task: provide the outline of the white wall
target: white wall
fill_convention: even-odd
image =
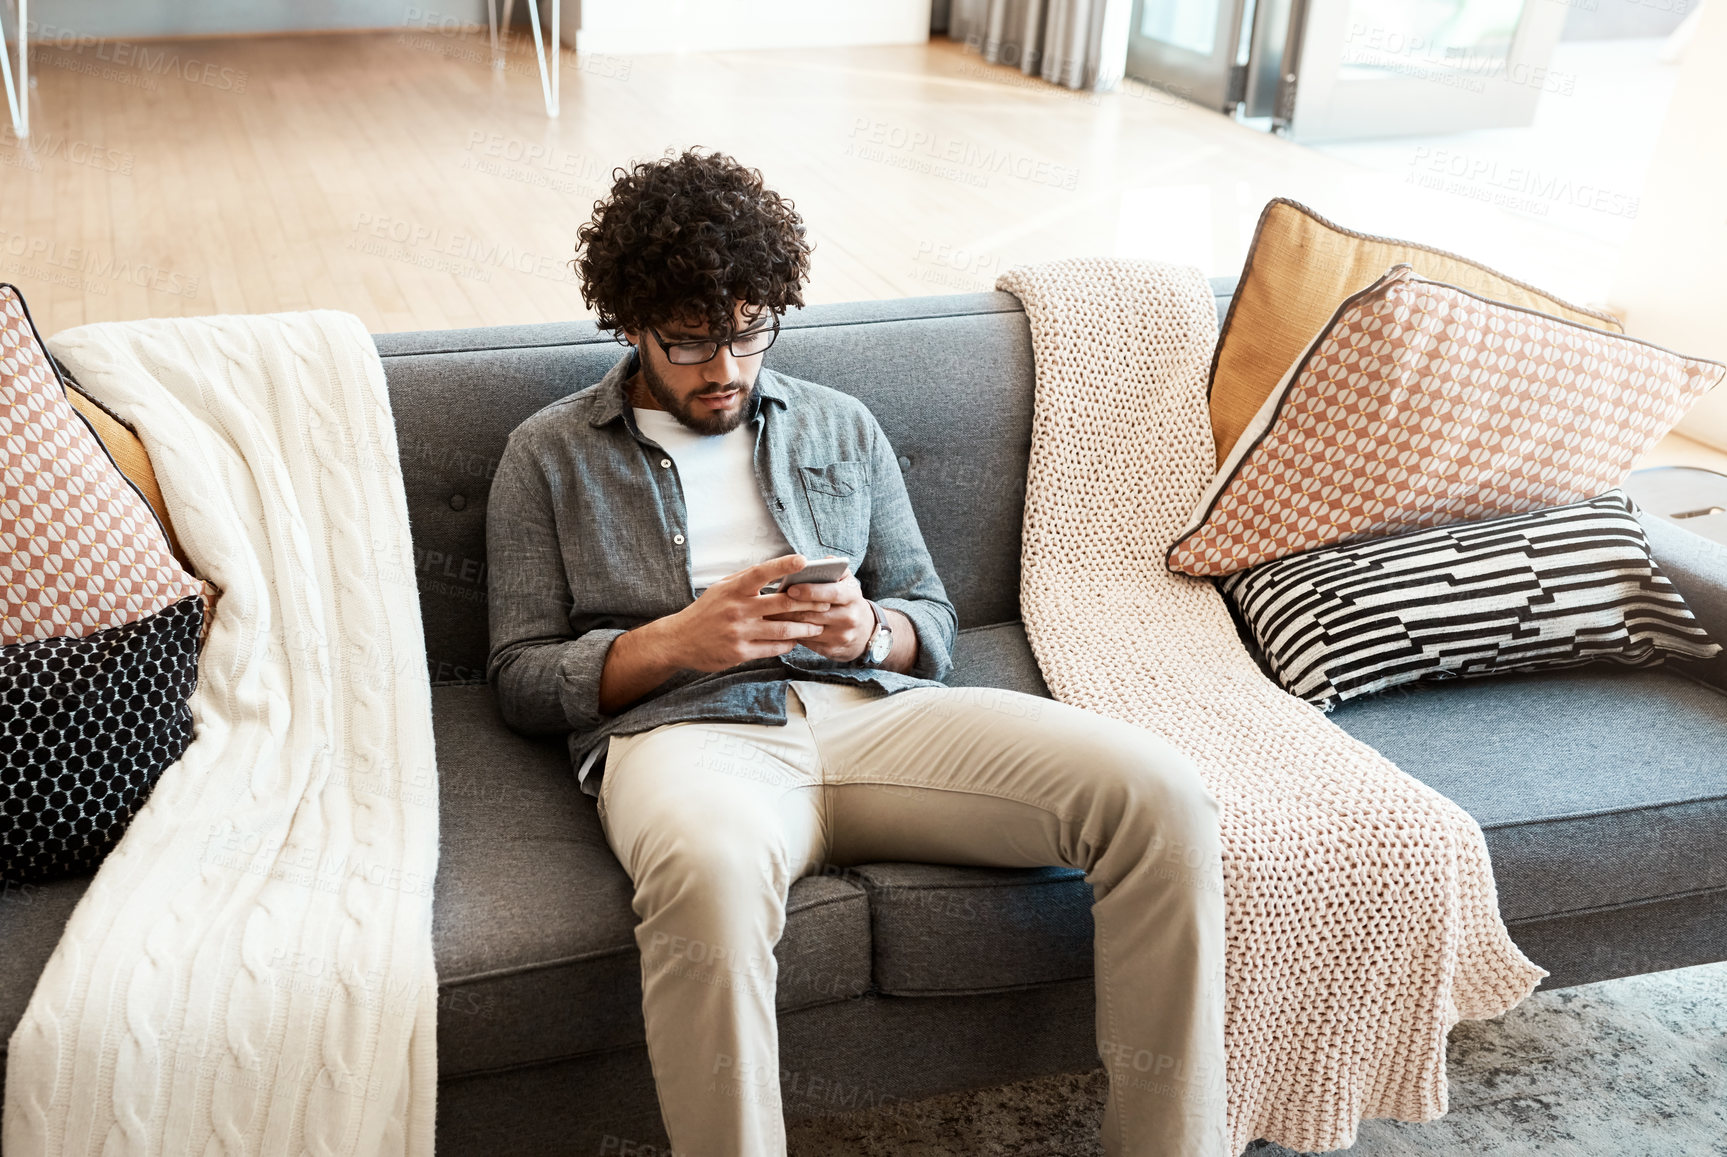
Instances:
[[[487,20],[485,0],[229,0],[30,0],[30,37],[35,40],[62,40],[79,36],[109,38],[241,34],[287,31],[391,28],[435,25],[441,20],[483,25]]]
[[[930,0],[583,0],[580,31],[575,36],[579,51],[627,55],[672,51],[703,51],[921,43],[929,38]]]
[[[1615,280],[1612,304],[1624,313],[1628,333],[1685,354],[1727,362],[1727,126],[1727,0],[1708,0],[1683,58],[1680,76],[1640,201],[1636,221]],[[1727,387],[1726,383],[1704,398],[1680,426],[1680,432],[1727,451]]]

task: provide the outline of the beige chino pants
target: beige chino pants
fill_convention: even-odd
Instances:
[[[1083,869],[1094,892],[1096,1035],[1111,1084],[1101,1138],[1109,1157],[1225,1157],[1223,903],[1217,807],[1186,756],[1146,729],[1040,697],[987,688],[916,688],[889,695],[874,687],[796,681],[787,696],[787,726],[687,722],[611,739],[598,802],[602,827],[635,887],[647,1043],[665,1125],[678,1157],[781,1157],[786,1144],[780,1093],[773,949],[784,929],[786,895],[793,880],[832,865],[896,861],[1002,866],[1064,865]]]

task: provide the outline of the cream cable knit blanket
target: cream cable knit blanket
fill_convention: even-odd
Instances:
[[[181,540],[198,569],[223,589],[192,702],[196,737],[158,786],[77,907],[10,1043],[3,1138],[6,1155],[431,1155],[436,1084],[432,890],[438,851],[438,811],[429,693],[403,483],[382,367],[366,329],[351,315],[323,312],[89,325],[62,333],[49,345],[88,388],[141,430]]]
[[[1055,698],[1156,730],[1194,758],[1222,808],[1227,924],[1226,1047],[1232,1153],[1259,1136],[1304,1151],[1351,1146],[1363,1116],[1427,1120],[1446,1112],[1445,1039],[1457,1019],[1495,1017],[1525,998],[1544,974],[1517,950],[1500,920],[1484,836],[1467,813],[1266,679],[1240,641],[1221,597],[1209,582],[1169,573],[1163,557],[1215,471],[1215,454],[1207,408],[1207,370],[1217,331],[1213,296],[1198,270],[1093,258],[1009,270],[996,286],[1020,297],[1030,322],[1036,371],[1034,427],[1024,519],[1021,606],[1029,640]]]

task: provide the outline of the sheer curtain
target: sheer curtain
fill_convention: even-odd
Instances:
[[[951,0],[948,16],[948,36],[980,51],[986,60],[1018,67],[1021,71],[1070,88],[1086,89],[1113,84],[1120,76],[1120,63],[1110,60],[1106,42],[1118,39],[1105,34],[1112,24],[1121,23],[1132,0]]]

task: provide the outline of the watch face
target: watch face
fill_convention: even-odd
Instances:
[[[890,632],[886,628],[878,630],[872,638],[867,653],[868,660],[872,663],[878,663],[885,659],[891,650],[892,641]]]

